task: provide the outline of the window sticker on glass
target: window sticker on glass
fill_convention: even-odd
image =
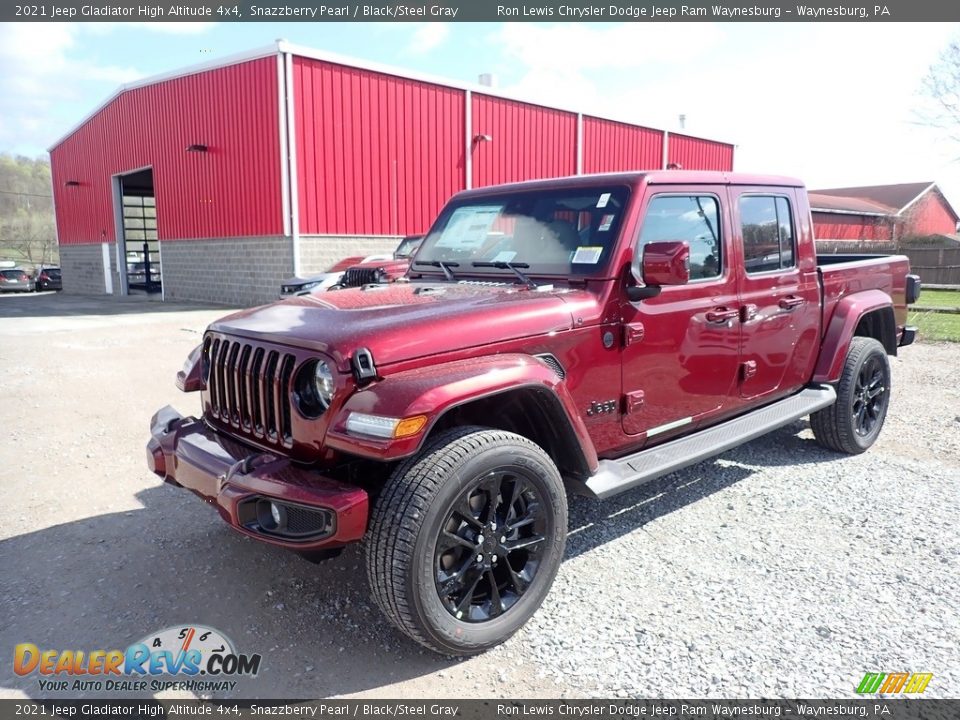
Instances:
[[[500,252],[493,258],[492,262],[512,262],[516,256],[518,252],[510,250],[505,250]]]
[[[570,261],[575,264],[597,264],[603,251],[603,246],[579,246]]]
[[[613,223],[615,218],[615,214],[608,214],[603,216],[600,224],[598,228],[598,232],[604,232],[609,230]]]
[[[502,206],[480,206],[462,207],[455,210],[435,247],[459,250],[472,250],[481,246],[487,239],[491,227],[499,215]]]
[[[608,192],[601,194],[596,205],[596,208],[601,209],[606,207],[611,197],[611,193]]]

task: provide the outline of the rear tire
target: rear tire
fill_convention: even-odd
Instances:
[[[872,446],[878,437],[883,425],[889,404],[891,381],[889,361],[883,345],[874,338],[854,337],[850,345],[837,388],[837,401],[831,406],[810,415],[811,428],[818,443],[829,449],[849,454],[860,454]]]
[[[567,528],[567,510],[564,486],[555,465],[540,447],[523,437],[504,431],[468,426],[441,433],[418,454],[397,467],[374,506],[366,542],[367,573],[374,600],[396,627],[415,641],[436,652],[452,656],[477,654],[505,641],[531,617],[545,599],[564,554]]]

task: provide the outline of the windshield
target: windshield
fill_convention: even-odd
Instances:
[[[473,198],[447,206],[424,241],[414,263],[416,272],[424,271],[426,264],[439,262],[455,270],[455,275],[490,273],[513,275],[505,263],[522,268],[527,275],[592,275],[606,265],[615,246],[629,193],[626,187],[598,187],[512,193]],[[484,266],[493,262],[501,267]],[[481,264],[479,271],[473,263]]]

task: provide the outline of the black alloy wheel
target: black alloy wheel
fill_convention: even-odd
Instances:
[[[858,435],[865,437],[870,435],[877,424],[884,417],[888,398],[888,389],[885,382],[886,374],[883,359],[873,354],[861,367],[856,380],[852,413],[855,429]]]
[[[419,453],[398,465],[375,501],[365,542],[368,580],[374,600],[391,622],[413,640],[436,652],[456,656],[476,654],[504,642],[537,611],[549,591],[563,557],[567,531],[567,507],[564,483],[556,466],[544,449],[525,437],[502,430],[470,426],[441,431],[427,441]]]
[[[452,616],[465,622],[484,622],[503,614],[516,604],[535,580],[546,540],[546,520],[537,490],[522,468],[502,468],[479,478],[457,498],[441,527],[435,550],[435,582],[442,604]]]
[[[884,346],[877,339],[859,336],[852,339],[839,379],[836,385],[837,401],[832,405],[810,415],[811,428],[818,443],[831,450],[851,454],[858,454],[867,450],[879,437],[889,406],[891,387],[891,378],[889,362]]]

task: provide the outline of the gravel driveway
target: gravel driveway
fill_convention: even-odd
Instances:
[[[567,556],[549,599],[528,626],[503,647],[467,661],[450,661],[420,650],[383,623],[368,597],[359,551],[318,566],[240,537],[188,493],[165,486],[144,467],[149,416],[165,403],[195,414],[198,400],[175,390],[172,377],[219,309],[45,295],[0,297],[0,497],[6,509],[0,531],[0,648],[9,659],[16,643],[31,642],[50,649],[121,648],[154,630],[194,621],[224,630],[244,652],[263,653],[262,674],[237,688],[240,696],[517,697],[621,695],[681,697],[850,697],[866,671],[933,672],[926,697],[960,696],[960,537],[960,383],[960,345],[917,345],[895,360],[892,411],[878,445],[859,457],[838,457],[816,446],[805,421],[605,503],[571,498],[572,524]],[[35,678],[18,678],[8,660],[0,664],[0,697],[41,696]]]

